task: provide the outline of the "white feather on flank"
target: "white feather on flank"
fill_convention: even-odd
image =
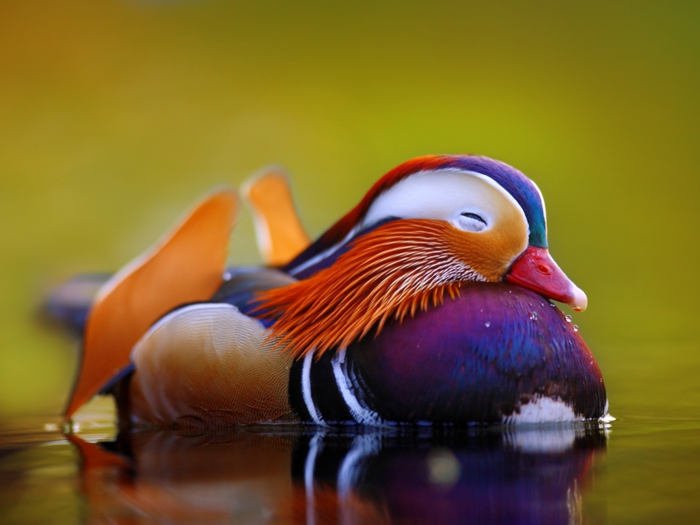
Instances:
[[[325,425],[324,420],[318,412],[314,403],[311,390],[311,382],[310,375],[312,362],[313,364],[314,350],[308,352],[304,359],[302,370],[302,393],[305,404],[310,415],[314,422],[319,425]]]
[[[351,389],[351,382],[347,375],[346,364],[345,360],[346,356],[346,348],[341,348],[332,360],[332,365],[335,379],[344,400],[352,416],[358,423],[368,425],[382,425],[383,421],[377,413],[363,406],[355,395]]]

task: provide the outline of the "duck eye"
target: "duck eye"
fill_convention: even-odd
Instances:
[[[474,213],[465,212],[460,214],[458,221],[460,228],[466,231],[475,232],[479,232],[485,229],[488,223],[479,215]]]
[[[480,216],[474,213],[465,212],[461,214],[464,217],[469,218],[480,222],[486,225],[486,221]]]

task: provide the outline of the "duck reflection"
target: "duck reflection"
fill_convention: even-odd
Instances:
[[[219,435],[186,436],[168,432],[147,433],[141,432],[120,436],[117,441],[94,444],[69,435],[82,456],[82,490],[88,501],[86,523],[301,523],[306,524],[431,523],[517,523],[550,524],[582,522],[582,495],[591,478],[591,463],[606,447],[606,431],[596,426],[573,424],[548,428],[475,429],[470,431],[418,429],[371,429],[335,431],[311,431],[304,427],[236,430]]]

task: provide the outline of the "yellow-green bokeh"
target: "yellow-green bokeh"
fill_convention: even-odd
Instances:
[[[191,203],[217,184],[237,184],[260,167],[277,162],[291,171],[300,211],[310,231],[317,235],[357,202],[375,179],[402,161],[422,154],[472,152],[503,159],[534,178],[546,196],[551,250],[561,267],[589,294],[590,310],[574,317],[602,366],[616,415],[634,410],[681,411],[699,404],[696,307],[700,184],[696,166],[700,116],[700,4],[693,2],[354,2],[65,0],[61,1],[3,0],[0,9],[0,413],[57,412],[65,401],[75,365],[75,344],[37,324],[34,315],[47,289],[76,272],[117,269],[153,242]],[[232,262],[257,262],[250,221],[244,217],[233,239]]]

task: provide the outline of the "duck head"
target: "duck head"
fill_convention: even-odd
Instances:
[[[405,315],[441,302],[445,294],[455,298],[461,284],[471,281],[506,282],[532,290],[547,298],[566,303],[576,310],[585,310],[587,303],[586,296],[560,269],[548,252],[544,201],[538,187],[522,173],[503,163],[480,156],[429,156],[411,160],[390,171],[373,186],[360,203],[284,269],[302,281],[261,295],[261,316],[276,319],[273,330],[301,355],[313,349],[320,353],[334,346],[345,346],[375,326],[380,330],[389,318],[403,319]]]

